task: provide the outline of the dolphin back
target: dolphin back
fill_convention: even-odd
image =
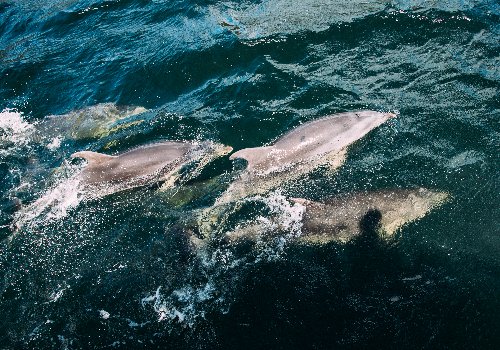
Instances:
[[[329,116],[305,123],[282,135],[270,146],[243,149],[233,154],[229,159],[241,158],[247,160],[248,164],[247,168],[249,171],[256,170],[262,175],[287,170],[295,164],[306,163],[311,164],[323,157],[329,162],[332,156],[339,167],[341,163],[337,158],[345,158],[346,147],[364,136],[369,132],[391,118],[395,117],[395,114],[372,111],[358,111],[338,114]]]
[[[366,135],[370,131],[379,126],[387,120],[394,117],[394,114],[365,110],[367,111],[349,112],[332,115],[308,122],[301,125],[280,137],[275,143],[276,148],[283,149],[287,149],[300,148],[306,150],[312,150],[319,154],[341,149],[345,147]]]
[[[268,158],[270,153],[273,148],[272,146],[266,146],[264,147],[246,148],[238,151],[232,154],[229,159],[231,160],[238,159],[243,159],[247,161],[247,170],[251,170],[256,168],[258,164],[260,164]]]
[[[112,156],[96,152],[90,151],[79,151],[81,152],[72,153],[71,158],[81,158],[86,160],[90,166],[96,164],[100,164],[110,160],[116,158],[116,156]]]

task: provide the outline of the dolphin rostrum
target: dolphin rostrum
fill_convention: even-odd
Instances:
[[[88,151],[74,153],[71,158],[84,158],[88,163],[79,175],[80,181],[84,194],[91,197],[98,198],[117,192],[132,188],[165,181],[164,187],[170,186],[181,176],[181,170],[186,166],[194,166],[183,180],[187,180],[197,175],[204,165],[216,158],[231,152],[232,148],[211,141],[197,142],[186,142],[166,141],[143,146],[114,156]]]
[[[299,198],[290,199],[297,205],[303,206],[301,234],[297,238],[297,242],[314,243],[324,243],[334,241],[345,243],[359,236],[366,228],[367,220],[372,220],[372,227],[381,238],[387,239],[393,237],[398,230],[405,225],[423,217],[433,209],[445,203],[449,196],[447,193],[421,188],[419,189],[396,189],[354,193],[333,197],[320,202]],[[262,224],[253,223],[225,234],[230,242],[243,238],[254,239],[267,230]]]
[[[334,170],[341,166],[345,160],[347,147],[389,119],[395,117],[395,114],[365,110],[364,111],[341,113],[305,123],[280,137],[270,146],[250,148],[240,150],[231,155],[230,159],[242,158],[248,162],[247,167],[218,200],[218,204],[234,201],[253,194],[264,193],[278,186],[282,183],[301,176],[322,165],[328,165]]]

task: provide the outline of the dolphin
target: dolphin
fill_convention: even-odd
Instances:
[[[147,111],[144,107],[138,106],[120,106],[113,103],[103,103],[72,111],[63,115],[51,115],[41,121],[39,127],[40,131],[40,135],[55,137],[61,135],[66,138],[78,140],[94,139],[107,136],[119,130],[124,129],[142,123],[142,119],[135,119],[126,123],[120,122],[124,119],[138,115]]]
[[[89,151],[83,151],[72,154],[70,158],[81,158],[87,161],[83,168],[72,166],[67,163],[61,167],[61,171],[70,171],[71,175],[51,187],[36,200],[16,213],[14,220],[11,226],[12,231],[17,232],[21,227],[35,223],[41,218],[50,219],[59,219],[66,216],[70,208],[74,208],[83,200],[89,200],[98,199],[121,191],[162,182],[162,188],[168,189],[179,183],[184,183],[197,176],[206,164],[216,158],[231,152],[233,148],[209,141],[198,142],[180,141],[164,141],[139,147],[117,155],[110,155]]]
[[[396,114],[366,110],[354,112],[349,112],[332,115],[305,123],[286,133],[269,146],[241,149],[230,156],[231,161],[238,158],[247,160],[247,166],[228,187],[216,201],[212,207],[202,211],[198,218],[201,234],[206,235],[210,233],[224,211],[224,206],[249,196],[265,193],[278,187],[282,184],[300,177],[321,166],[329,166],[330,170],[335,171],[344,163],[348,146],[389,119],[396,117]]]
[[[342,195],[317,202],[301,198],[295,198],[289,199],[296,205],[303,207],[301,232],[296,239],[298,243],[325,243],[333,241],[344,243],[348,242],[360,235],[369,223],[381,238],[389,239],[405,225],[423,217],[432,210],[445,203],[449,197],[449,193],[422,188],[417,189],[390,189],[371,192],[361,192]],[[235,242],[243,238],[254,239],[266,231],[265,225],[252,223],[236,230],[225,233],[229,242]]]
[[[299,177],[322,165],[328,165],[334,171],[343,164],[346,157],[347,147],[389,119],[394,118],[395,114],[365,110],[363,111],[342,113],[329,116],[303,124],[280,137],[272,144],[268,146],[242,149],[234,153],[230,156],[231,161],[238,158],[247,160],[247,167],[229,187],[227,191],[218,199],[216,204],[221,204],[237,200],[251,195],[264,193],[278,186],[282,183]]]
[[[171,187],[179,179],[186,181],[196,176],[207,163],[214,159],[232,151],[231,147],[208,141],[201,142],[175,141],[164,141],[136,148],[118,155],[110,155],[89,151],[76,152],[70,157],[86,159],[87,163],[79,175],[81,189],[84,194],[93,198],[98,198],[124,190],[165,181],[163,188]],[[181,173],[186,167],[189,168],[187,175]]]
[[[418,189],[396,189],[354,193],[331,198],[318,202],[300,198],[292,198],[292,202],[305,206],[302,230],[301,240],[309,242],[323,242],[334,241],[346,242],[359,235],[363,229],[363,223],[370,214],[377,222],[377,229],[384,238],[391,238],[402,227],[423,217],[432,210],[445,203],[449,197],[449,193],[422,188]]]

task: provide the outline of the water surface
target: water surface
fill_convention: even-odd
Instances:
[[[499,157],[500,125],[500,7],[497,1],[375,1],[301,0],[227,1],[95,0],[0,0],[0,226],[0,343],[2,348],[208,348],[495,348],[499,347],[500,307]],[[365,190],[424,187],[449,192],[452,201],[400,231],[397,240],[379,252],[361,246],[332,243],[318,247],[297,245],[287,236],[265,241],[253,247],[213,245],[202,255],[190,250],[182,223],[196,211],[212,204],[233,175],[233,165],[226,157],[210,165],[198,180],[220,179],[206,194],[191,201],[174,200],[150,187],[126,192],[95,201],[79,201],[70,195],[73,185],[66,180],[79,164],[68,163],[70,153],[87,149],[112,154],[157,140],[211,140],[239,148],[263,146],[297,125],[329,114],[360,109],[399,112],[398,119],[375,130],[350,148],[347,161],[334,177],[319,171],[261,200],[285,220],[293,215],[283,196],[300,196],[318,200],[341,193]],[[149,111],[126,117],[115,131],[82,138],[46,126],[49,117],[104,103],[141,106]],[[41,197],[51,199],[49,208],[37,208],[25,227],[13,234],[9,228],[20,205],[27,207]],[[250,206],[233,219],[231,226],[263,209],[262,204]]]

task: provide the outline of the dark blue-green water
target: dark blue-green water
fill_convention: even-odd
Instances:
[[[496,1],[436,0],[352,1],[328,0],[199,1],[151,0],[0,0],[0,239],[0,349],[355,349],[362,348],[425,349],[457,348],[496,349],[500,347],[500,152],[500,4]],[[57,212],[43,213],[13,234],[10,229],[20,205],[27,208],[46,192],[65,199],[72,188],[63,186],[63,194],[49,191],[64,181],[71,153],[87,149],[111,154],[159,140],[213,140],[237,149],[265,145],[300,123],[334,113],[363,109],[399,112],[399,118],[375,130],[349,150],[347,161],[335,176],[318,171],[283,189],[287,195],[318,199],[349,191],[423,187],[449,192],[452,199],[422,219],[404,227],[392,244],[377,252],[350,244],[302,245],[283,239],[255,246],[226,247],[215,242],[201,255],[187,243],[186,224],[196,211],[210,206],[227,184],[234,165],[226,157],[212,163],[193,183],[195,188],[210,187],[192,200],[175,200],[151,187],[118,193],[99,200],[60,204]],[[101,103],[142,106],[149,111],[126,118],[127,126],[96,137],[80,137],[44,126],[50,115],[61,115]]]

